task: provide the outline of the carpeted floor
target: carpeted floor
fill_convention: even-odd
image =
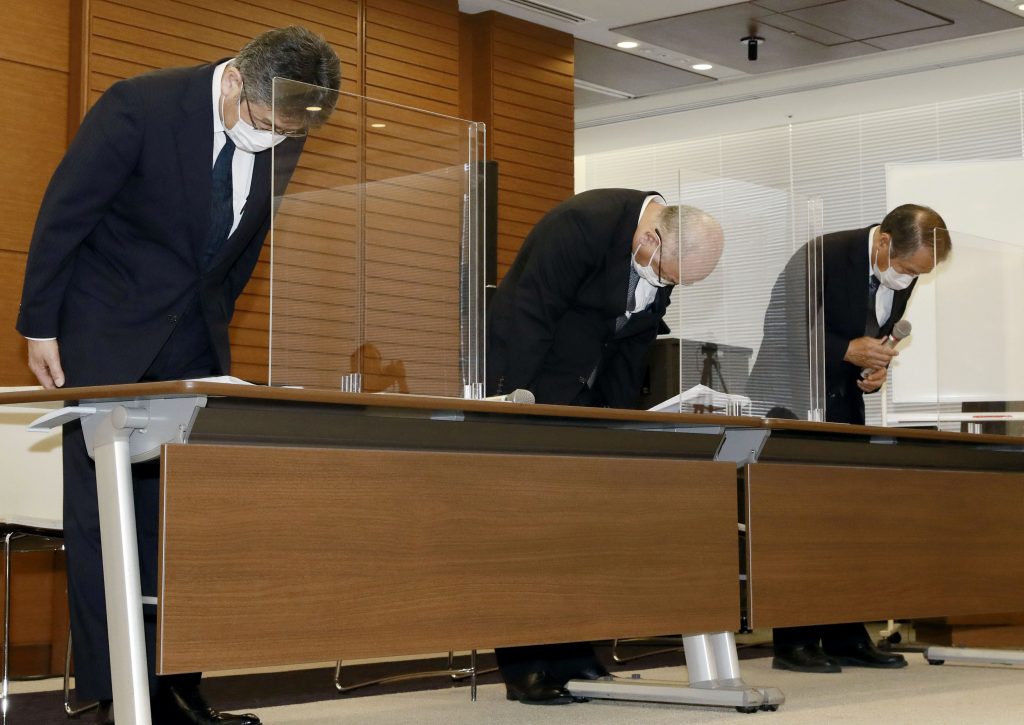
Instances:
[[[684,724],[806,725],[895,723],[899,725],[950,724],[1006,725],[1024,722],[1019,703],[1024,699],[1024,668],[951,665],[929,666],[920,654],[907,654],[909,667],[894,671],[846,668],[842,674],[812,675],[771,670],[770,649],[761,645],[740,649],[744,681],[749,685],[778,687],[787,700],[775,713],[740,714],[731,709],[595,701],[560,707],[536,707],[507,702],[496,674],[483,675],[477,702],[470,702],[468,685],[438,678],[370,687],[339,696],[332,686],[333,669],[322,668],[287,672],[209,677],[204,680],[204,690],[212,703],[227,710],[257,712],[267,725],[409,725],[454,725],[480,723],[491,725],[557,725]],[[68,725],[62,712],[60,691],[14,694],[8,715],[9,725]],[[681,652],[610,667],[619,677],[638,672],[644,679],[686,680]],[[355,664],[345,674],[346,682],[443,665],[443,660]],[[492,655],[481,655],[480,667],[493,666]],[[605,662],[610,662],[607,647],[600,651]],[[92,723],[89,714],[81,722]]]
[[[205,677],[201,688],[211,705],[226,711],[250,711],[289,705],[370,697],[394,693],[457,688],[465,688],[467,701],[469,697],[469,680],[453,682],[445,677],[422,678],[360,688],[342,695],[333,687],[334,667],[263,673]],[[8,712],[7,725],[70,725],[64,714],[62,684],[58,679],[20,686],[15,682]],[[447,662],[443,658],[347,664],[342,675],[343,683],[348,684],[375,680],[387,676],[427,670],[445,669]],[[685,662],[681,651],[647,657],[632,663],[632,667],[647,668],[678,666]],[[597,647],[600,658],[615,672],[626,667],[613,664],[610,645]],[[493,653],[484,653],[477,658],[479,671],[491,670],[495,665]],[[741,648],[741,657],[766,656],[770,651],[762,647]],[[498,684],[501,678],[495,671],[478,676],[478,684]],[[652,650],[648,646],[626,647],[628,654],[641,654]],[[461,654],[456,661],[456,667],[468,666],[469,654]],[[79,721],[91,724],[91,715],[85,713]],[[25,689],[38,691],[18,692]]]

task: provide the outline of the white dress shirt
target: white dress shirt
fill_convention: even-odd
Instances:
[[[654,301],[658,288],[642,278],[638,281],[635,293],[635,304],[633,308],[625,311],[627,319],[631,317],[632,313],[644,310]],[[660,195],[650,195],[644,201],[638,219],[638,224],[651,202],[656,202],[663,205],[667,205],[665,201]],[[632,256],[630,260],[630,265],[633,265]]]
[[[229,234],[233,233],[239,224],[244,206],[249,193],[254,163],[254,154],[236,147],[232,160],[233,202],[234,219]],[[220,101],[221,81],[225,67],[232,61],[228,60],[217,66],[214,71],[212,85],[213,119],[213,129],[214,137],[211,169],[225,143],[225,130],[221,115]]]
[[[876,293],[876,299],[875,304],[877,321],[880,327],[889,319],[893,305],[894,297],[894,290],[884,285],[880,284]],[[869,231],[868,240],[869,276],[873,276],[874,262],[872,258],[872,241],[879,226],[875,226]]]

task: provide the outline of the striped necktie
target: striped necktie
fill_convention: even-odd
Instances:
[[[212,169],[211,197],[209,234],[204,254],[203,267],[208,267],[221,249],[227,238],[234,221],[233,196],[232,163],[235,145],[225,133],[225,143],[218,155]]]
[[[879,337],[880,333],[880,327],[877,320],[876,303],[877,292],[881,283],[873,274],[869,278],[869,289],[865,329],[865,335],[871,337]]]
[[[632,311],[636,304],[636,290],[640,277],[631,263],[630,265],[630,273],[627,292],[626,304],[625,311]],[[615,328],[616,332],[620,331],[625,325],[629,318],[624,313],[616,319]]]

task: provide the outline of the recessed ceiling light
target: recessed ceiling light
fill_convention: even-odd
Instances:
[[[375,122],[370,124],[372,129],[373,128],[385,128],[387,124],[380,122]]]
[[[1019,10],[1024,11],[1024,3],[1022,3],[1017,6],[1018,11]]]
[[[698,63],[691,66],[695,70],[709,70],[713,68],[713,65],[708,63]]]
[[[318,112],[322,110],[322,107],[318,106],[310,105],[312,106],[307,106],[305,110],[311,112]]]
[[[632,49],[637,48],[639,44],[634,41],[622,41],[617,43],[617,47],[624,49]]]

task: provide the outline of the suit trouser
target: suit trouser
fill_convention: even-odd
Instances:
[[[781,628],[773,628],[773,643],[775,648],[786,647],[809,646],[817,645],[819,640],[826,651],[841,651],[849,649],[856,645],[870,641],[866,628],[861,622]]]
[[[68,592],[74,650],[76,689],[79,699],[111,700],[112,692],[95,467],[87,452],[80,423],[64,425],[63,438],[64,481],[64,536],[67,555]],[[219,366],[210,344],[205,324],[197,315],[186,315],[160,351],[141,381],[182,379],[217,374]],[[157,596],[157,546],[159,507],[159,460],[132,465],[138,549],[143,596]],[[155,647],[156,613],[153,605],[144,605],[144,620],[151,694],[157,694],[160,681],[169,681],[155,676]],[[200,673],[173,676],[173,684],[185,686],[200,679]]]

